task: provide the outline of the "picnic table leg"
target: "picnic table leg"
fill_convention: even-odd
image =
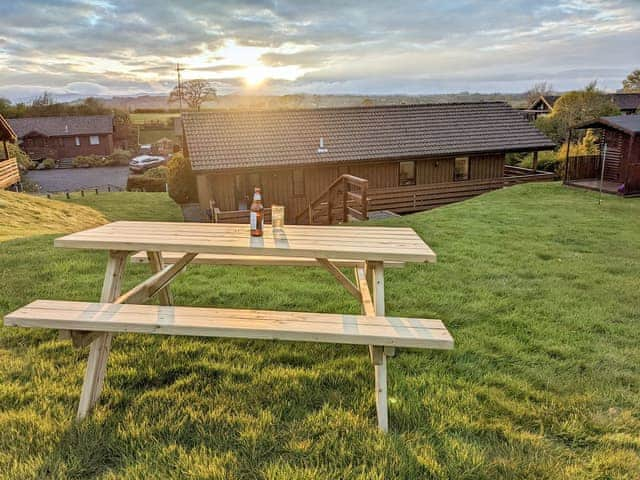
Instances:
[[[387,377],[387,357],[390,352],[387,348],[380,346],[371,346],[370,349],[371,358],[374,365],[375,381],[376,406],[379,428],[384,432],[388,431]],[[372,298],[376,316],[385,316],[384,285],[384,264],[381,262],[376,262],[370,261],[365,263],[365,273],[367,277],[367,282],[371,289]]]
[[[102,333],[91,344],[77,415],[78,420],[83,419],[97,402],[103,386],[107,363],[112,337],[112,333]],[[111,302],[119,296],[127,258],[129,252],[110,251],[104,279],[101,297],[101,302]]]
[[[157,273],[164,268],[164,263],[161,252],[148,251],[147,255],[151,269],[153,273]],[[173,301],[172,296],[169,285],[166,286],[158,292],[160,304],[164,306],[168,306],[173,305]]]

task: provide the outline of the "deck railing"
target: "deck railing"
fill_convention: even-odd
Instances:
[[[504,182],[505,186],[510,186],[523,183],[546,181],[552,181],[557,179],[558,177],[556,173],[508,165],[504,165]]]
[[[440,206],[464,200],[494,190],[502,188],[504,184],[503,178],[494,179],[488,179],[408,186],[372,189],[369,192],[369,207],[370,211],[383,210],[388,210],[399,213],[412,212],[431,209]]]
[[[0,189],[5,189],[20,182],[20,174],[19,169],[16,158],[11,158],[0,161]]]
[[[567,163],[565,166],[565,172],[564,181],[566,182],[574,180],[594,178],[600,178],[601,160],[600,155],[587,155],[585,156],[572,156],[568,157]]]

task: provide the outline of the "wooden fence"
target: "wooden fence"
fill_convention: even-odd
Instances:
[[[0,189],[5,189],[11,186],[20,182],[20,174],[16,158],[11,158],[6,160],[0,161]]]
[[[451,203],[462,201],[490,191],[502,188],[504,184],[503,178],[489,179],[409,186],[373,189],[369,190],[369,210],[388,210],[399,213],[426,210]]]
[[[570,156],[565,167],[565,176],[564,178],[565,182],[573,180],[596,178],[600,178],[601,159],[600,155],[587,155],[585,156]]]

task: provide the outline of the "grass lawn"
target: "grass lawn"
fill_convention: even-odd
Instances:
[[[557,184],[531,184],[498,191],[452,206],[378,223],[412,226],[440,256],[437,265],[415,265],[386,272],[388,314],[443,319],[457,342],[452,352],[402,350],[389,362],[390,434],[381,434],[376,427],[372,371],[364,347],[296,343],[121,335],[115,338],[102,399],[90,420],[73,423],[88,349],[75,350],[52,331],[0,328],[0,478],[117,478],[402,479],[444,478],[459,479],[614,479],[640,477],[640,200],[606,196],[599,207],[596,193],[564,188]],[[328,274],[316,269],[278,269],[193,266],[173,284],[176,301],[183,304],[356,313],[358,307]],[[36,298],[98,300],[106,257],[105,253],[54,249],[51,235],[35,235],[0,242],[0,316]],[[162,194],[112,193],[71,201],[96,209],[108,219],[179,219],[179,210]],[[129,267],[125,289],[144,277],[145,265]]]
[[[166,121],[171,118],[179,117],[179,113],[131,113],[129,116],[133,124],[138,124],[142,125],[144,122],[161,121]]]

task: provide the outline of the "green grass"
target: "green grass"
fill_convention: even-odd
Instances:
[[[413,226],[440,256],[437,265],[415,265],[387,272],[387,312],[393,315],[442,318],[457,341],[452,352],[401,350],[389,365],[391,433],[384,435],[376,430],[372,370],[363,347],[334,345],[122,335],[115,338],[102,399],[92,418],[80,424],[73,423],[87,353],[57,339],[54,331],[0,328],[0,478],[114,478],[407,479],[438,478],[465,479],[589,479],[638,478],[640,474],[640,334],[638,329],[640,276],[640,200],[605,196],[602,207],[593,192],[566,189],[556,184],[531,184],[491,193],[463,203],[380,223]],[[328,275],[316,269],[204,267],[192,267],[174,283],[174,296],[180,304],[357,313],[357,306]],[[52,248],[53,235],[40,235],[0,242],[0,315],[37,298],[98,300],[106,254]],[[179,213],[163,194],[129,194],[123,193],[73,200],[102,211],[106,218],[177,220]],[[144,278],[147,269],[141,265],[129,267],[125,288]]]
[[[171,118],[179,117],[179,113],[132,113],[129,115],[132,123],[141,125],[145,122],[166,121]]]

